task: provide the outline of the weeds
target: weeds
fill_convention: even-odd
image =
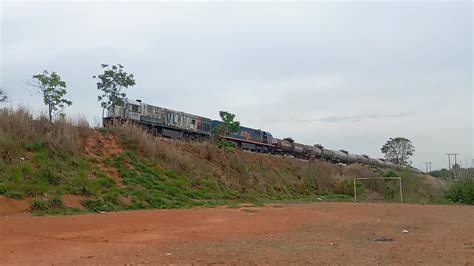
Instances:
[[[456,203],[461,203],[474,205],[474,178],[465,178],[457,181],[453,181],[449,187],[446,193],[448,199]]]
[[[102,134],[114,134],[119,137],[126,151],[100,158],[87,156],[81,152],[88,137],[95,137],[84,119],[74,121],[58,120],[52,125],[43,116],[35,117],[25,108],[14,109],[4,108],[0,110],[0,194],[15,199],[32,197],[31,208],[35,214],[64,214],[81,212],[81,210],[65,206],[61,199],[61,195],[80,195],[83,199],[81,204],[91,212],[158,208],[188,208],[198,206],[233,205],[243,202],[261,204],[266,202],[335,201],[347,201],[352,199],[353,177],[402,176],[404,195],[410,202],[442,202],[437,193],[441,190],[439,185],[408,171],[392,171],[376,168],[372,169],[359,165],[342,166],[320,161],[308,162],[289,158],[244,152],[238,149],[221,149],[209,142],[185,142],[156,138],[137,125],[128,123],[101,130]],[[452,201],[461,201],[455,195],[467,193],[460,188],[453,189],[451,194]],[[112,168],[118,175],[113,178],[105,173]],[[384,189],[384,183],[381,187],[373,186],[372,190]],[[121,178],[120,187],[115,178]],[[467,196],[461,199],[466,202]]]

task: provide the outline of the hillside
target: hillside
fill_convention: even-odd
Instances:
[[[0,110],[0,201],[2,206],[0,212],[7,213],[30,210],[39,214],[56,214],[156,208],[186,208],[198,206],[228,205],[232,207],[240,203],[251,203],[258,204],[281,201],[312,201],[331,200],[352,201],[354,177],[400,176],[403,180],[404,201],[415,203],[431,203],[442,202],[444,183],[432,177],[414,173],[407,170],[394,171],[358,165],[336,165],[321,161],[306,161],[293,158],[245,152],[240,150],[222,150],[208,142],[184,142],[152,137],[138,127],[131,125],[96,130],[91,128],[83,118],[73,121],[60,120],[51,125],[45,117],[35,117],[25,108],[14,110],[6,108]],[[357,185],[368,197],[396,201],[398,196],[397,183],[370,182]]]

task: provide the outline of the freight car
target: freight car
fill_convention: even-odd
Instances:
[[[223,122],[204,117],[164,108],[143,103],[141,100],[137,100],[123,99],[122,103],[108,110],[106,116],[103,120],[104,127],[112,123],[130,121],[141,125],[148,129],[151,133],[169,138],[184,139],[199,139],[211,137],[213,130],[221,126]],[[398,165],[382,160],[371,158],[366,155],[355,155],[343,150],[338,151],[327,149],[318,144],[313,146],[296,143],[292,138],[278,139],[274,138],[270,132],[260,130],[246,127],[240,127],[238,131],[234,133],[227,133],[221,136],[226,139],[235,142],[239,148],[258,152],[282,154],[310,160],[318,158],[322,159],[335,163],[351,164],[358,163],[384,167],[399,168]]]

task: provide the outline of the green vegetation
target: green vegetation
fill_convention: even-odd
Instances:
[[[244,152],[237,149],[225,151],[210,143],[202,142],[187,143],[154,138],[136,125],[126,124],[96,131],[92,130],[85,122],[60,120],[52,125],[45,117],[33,117],[27,109],[0,109],[0,195],[14,199],[26,199],[30,202],[32,212],[36,214],[62,214],[159,208],[189,208],[198,206],[237,205],[241,203],[261,204],[279,202],[351,201],[353,194],[353,177],[402,176],[405,201],[419,203],[446,203],[442,181],[415,173],[406,169],[396,171],[388,169],[370,168],[360,165],[341,166],[319,161],[308,162],[295,159]],[[464,185],[448,195],[453,202],[462,202],[456,195],[461,194],[463,203],[469,203],[467,195],[472,195],[472,180],[470,190],[466,190]],[[392,186],[379,181],[379,185],[370,185],[364,188],[380,194]],[[393,189],[393,193],[386,193],[386,200],[397,199],[397,190]],[[78,202],[69,206],[66,197],[72,194]],[[364,184],[357,184],[359,190]]]
[[[447,198],[454,202],[459,203],[470,204],[474,204],[474,178],[468,177],[470,178],[465,178],[452,182],[447,191]]]
[[[220,136],[217,142],[217,146],[220,148],[228,151],[235,147],[235,143],[224,138],[222,137],[234,133],[238,132],[240,127],[240,122],[234,120],[236,115],[226,111],[220,111],[219,114],[223,123],[213,129],[213,133],[219,136]]]
[[[451,179],[458,179],[469,178],[474,177],[474,168],[463,168],[458,164],[454,164],[451,168],[450,170],[444,168],[442,169],[433,171],[429,173],[430,175],[438,178],[450,180]]]
[[[122,99],[126,97],[125,89],[132,87],[136,84],[133,74],[129,74],[122,69],[124,69],[123,65],[119,64],[110,66],[107,64],[101,64],[101,68],[105,71],[103,73],[92,77],[97,80],[97,88],[100,92],[100,96],[99,94],[98,99],[104,111],[116,105],[120,105],[122,103]]]
[[[48,114],[49,122],[52,123],[53,121],[53,117],[61,113],[64,108],[67,106],[73,105],[71,101],[64,99],[64,97],[67,93],[66,88],[66,82],[62,80],[60,76],[55,72],[49,73],[48,71],[44,70],[42,74],[38,74],[33,76],[33,81],[28,81],[28,85],[38,88],[43,97],[43,103],[47,106],[48,110]]]
[[[395,138],[391,138],[385,143],[381,149],[382,153],[384,154],[387,161],[395,163],[401,165],[409,165],[409,157],[414,154],[415,150],[410,140],[402,137],[397,137]]]

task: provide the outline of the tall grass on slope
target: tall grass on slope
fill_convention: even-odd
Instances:
[[[74,153],[80,151],[83,147],[85,138],[93,132],[86,119],[82,117],[75,119],[67,119],[63,118],[57,119],[52,125],[48,120],[46,116],[42,115],[35,116],[30,109],[24,107],[12,108],[8,107],[0,109],[0,159],[7,161],[17,160],[23,150],[29,150],[34,149],[34,146],[39,146],[43,145],[52,150],[58,152],[70,152]]]
[[[148,157],[154,157],[158,155],[159,151],[158,147],[159,147],[158,143],[155,137],[148,133],[143,127],[133,123],[129,122],[124,122],[126,123],[113,125],[106,129],[110,131],[115,134],[120,136],[124,141],[127,146],[132,146],[132,148],[139,151]]]

